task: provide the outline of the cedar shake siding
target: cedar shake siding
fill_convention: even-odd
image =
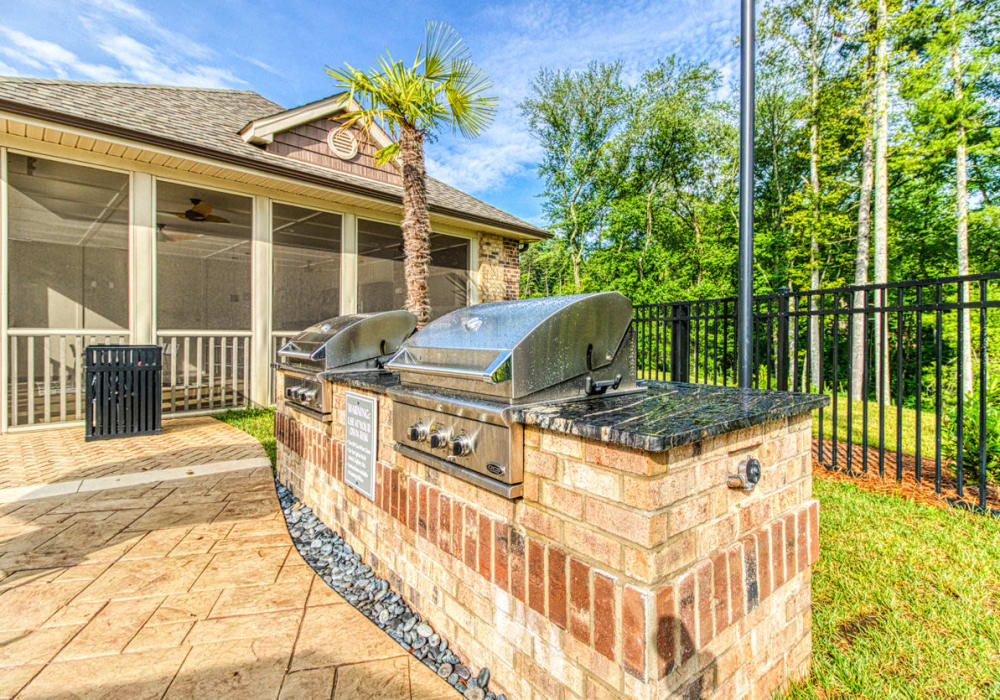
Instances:
[[[380,166],[375,163],[375,155],[379,147],[372,140],[366,139],[359,129],[353,127],[349,130],[358,141],[358,152],[351,160],[345,160],[336,155],[327,142],[328,135],[332,129],[339,128],[341,120],[324,117],[274,135],[274,141],[265,147],[265,151],[315,165],[385,183],[402,186],[402,180],[394,165],[388,164]]]

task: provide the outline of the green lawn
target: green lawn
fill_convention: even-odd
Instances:
[[[274,410],[270,408],[251,408],[249,409],[231,410],[216,416],[220,420],[248,433],[260,441],[270,460],[273,470],[276,460],[276,442],[273,431]]]
[[[821,503],[821,555],[813,576],[813,671],[809,681],[788,691],[787,698],[830,698],[835,697],[886,698],[938,697],[947,698],[1000,698],[1000,521],[959,511],[920,505],[896,497],[867,492],[852,484],[816,478],[813,491]],[[274,461],[273,410],[252,409],[225,413],[218,418],[257,437]]]
[[[852,434],[853,443],[860,446],[864,433],[862,420],[865,401],[854,401],[851,407],[852,413],[850,426],[847,419],[848,398],[846,392],[839,392],[837,398],[837,440],[846,441],[848,433]],[[920,412],[922,456],[933,458],[935,451],[935,415],[933,409],[925,408]],[[903,453],[914,455],[917,422],[915,409],[904,406],[902,410],[902,427]],[[895,405],[887,404],[884,409],[885,445],[887,450],[895,451],[897,430]],[[878,402],[868,400],[868,444],[877,448],[879,443]],[[833,397],[828,395],[832,402],[823,411],[823,434],[826,439],[832,439]],[[944,446],[950,438],[954,441],[954,425],[946,421],[942,426],[942,442]],[[813,433],[818,436],[820,431],[818,411],[813,411]],[[638,375],[640,379],[654,377],[655,373],[639,370]]]
[[[995,519],[907,502],[899,498],[866,492],[853,484],[816,479],[814,492],[821,502],[821,556],[813,577],[813,672],[809,681],[786,694],[790,698],[862,697],[867,698],[943,697],[948,698],[1000,698],[1000,523]]]
[[[850,426],[847,419],[847,409],[849,401],[846,395],[840,393],[837,398],[837,432],[838,440],[846,440],[849,430],[854,444],[860,445],[864,434],[862,418],[864,401],[853,401]],[[921,438],[922,456],[934,458],[935,450],[935,411],[924,408],[921,412]],[[915,409],[902,407],[902,435],[903,453],[914,454],[917,419]],[[897,434],[896,409],[895,405],[885,405],[885,446],[887,450],[895,451]],[[868,401],[868,445],[875,447],[879,445],[878,402]],[[825,439],[832,439],[833,402],[831,396],[831,404],[823,409],[823,435]],[[950,421],[942,424],[942,443],[945,444],[954,429]],[[819,411],[813,411],[813,435],[819,435]]]

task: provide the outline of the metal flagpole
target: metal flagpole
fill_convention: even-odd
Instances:
[[[753,293],[753,204],[754,183],[753,152],[755,98],[754,94],[755,54],[755,0],[741,0],[741,23],[740,44],[741,48],[740,97],[740,157],[739,180],[739,233],[738,328],[737,334],[739,387],[750,388],[752,383]]]

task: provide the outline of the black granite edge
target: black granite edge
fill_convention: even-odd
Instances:
[[[386,370],[368,370],[358,372],[325,372],[320,374],[321,378],[332,383],[344,385],[357,389],[364,390],[383,395],[390,389],[400,385],[399,373]]]
[[[513,406],[476,397],[475,401],[504,415],[507,421],[651,452],[661,452],[729,432],[804,413],[829,404],[829,398],[821,395],[670,382],[641,381],[644,392],[604,397],[520,406]],[[403,400],[407,395],[470,400],[470,396],[401,385],[398,373],[384,370],[324,374],[323,378],[331,382]],[[732,405],[735,401],[754,403],[749,409]]]
[[[510,415],[514,421],[565,434],[570,434],[651,452],[660,452],[740,429],[808,412],[828,404],[830,398],[820,395],[664,382],[641,382],[648,390],[641,394],[515,408]],[[643,407],[656,410],[655,402],[667,397],[676,404],[690,403],[687,413],[675,412],[674,418],[656,430],[645,429],[641,424],[628,428],[616,426],[641,419]],[[696,412],[721,407],[725,410],[734,399],[753,399],[757,405],[749,410],[736,409],[737,415],[722,415],[717,419],[697,425]]]

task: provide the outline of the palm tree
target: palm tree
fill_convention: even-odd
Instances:
[[[371,129],[375,124],[388,133],[393,142],[376,153],[377,162],[381,164],[397,159],[402,167],[404,272],[407,286],[406,308],[417,316],[419,327],[431,320],[427,283],[430,258],[429,236],[430,232],[426,193],[426,176],[423,150],[425,139],[434,135],[441,127],[450,125],[453,131],[467,137],[477,136],[485,130],[495,114],[496,98],[486,94],[492,87],[491,82],[471,60],[465,43],[449,25],[430,21],[425,27],[425,40],[409,65],[386,54],[378,59],[376,67],[364,72],[346,64],[343,69],[327,68],[327,72],[349,93],[358,107],[344,115],[343,130],[355,125],[369,138]]]

